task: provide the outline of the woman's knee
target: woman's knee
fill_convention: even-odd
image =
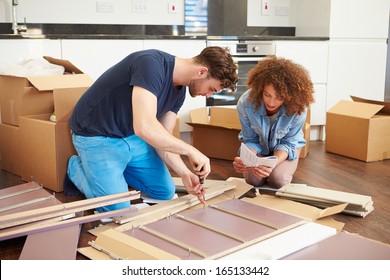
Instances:
[[[285,172],[274,172],[277,170],[274,170],[268,178],[268,183],[270,186],[270,187],[278,189],[290,183],[291,183],[293,177],[292,175]]]
[[[244,178],[247,184],[251,185],[255,187],[259,187],[265,183],[265,178],[259,178],[255,176],[251,173],[247,174],[244,174]]]

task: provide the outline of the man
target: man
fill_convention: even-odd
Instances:
[[[74,185],[88,198],[96,197],[128,191],[128,185],[152,198],[164,200],[171,199],[175,192],[175,186],[169,171],[167,165],[180,176],[188,193],[195,195],[203,204],[204,189],[200,181],[210,173],[210,160],[197,149],[172,135],[178,112],[184,101],[187,86],[192,97],[201,96],[209,97],[214,93],[226,88],[234,90],[237,82],[236,66],[227,50],[219,47],[207,47],[198,55],[192,58],[180,58],[158,50],[146,50],[133,53],[103,73],[78,101],[70,119],[73,143],[78,154],[69,158],[67,174],[64,183],[64,194],[71,194]],[[98,208],[99,213],[129,207],[131,202],[124,202]],[[187,156],[193,170],[192,172],[181,159],[181,155]]]

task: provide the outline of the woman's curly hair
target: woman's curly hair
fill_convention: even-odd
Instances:
[[[256,109],[259,108],[263,99],[263,90],[266,85],[272,84],[277,94],[277,96],[282,98],[288,115],[299,114],[305,111],[314,100],[313,94],[314,90],[310,75],[306,69],[290,60],[283,58],[279,58],[275,56],[269,56],[264,59],[259,61],[257,65],[248,72],[248,78],[246,84],[251,90],[249,97],[249,101],[255,105]]]

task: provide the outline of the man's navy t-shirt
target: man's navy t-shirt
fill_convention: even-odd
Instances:
[[[102,136],[123,138],[134,134],[133,123],[132,98],[132,92],[133,86],[139,86],[153,93],[157,98],[157,119],[169,111],[177,113],[184,102],[186,87],[175,88],[173,81],[173,72],[175,61],[175,57],[167,53],[157,50],[145,50],[137,52],[131,54],[102,74],[82,96],[76,105],[69,121],[72,132],[78,135],[89,136]]]

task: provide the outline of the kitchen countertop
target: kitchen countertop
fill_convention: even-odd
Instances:
[[[330,38],[322,37],[304,37],[294,36],[296,31],[292,28],[287,28],[265,27],[261,29],[249,30],[241,36],[225,36],[208,35],[205,33],[187,33],[184,25],[173,26],[169,25],[117,25],[95,24],[59,24],[31,23],[27,24],[27,32],[19,34],[13,34],[11,23],[0,23],[0,39],[50,39],[54,40],[61,39],[97,40],[101,39],[110,40],[171,40],[215,40],[252,41],[296,40],[327,40]]]
[[[158,40],[181,40],[179,39],[188,40],[190,39],[195,40],[224,40],[253,41],[264,41],[287,40],[310,40],[321,41],[330,39],[325,37],[310,37],[288,36],[267,36],[269,35],[261,36],[217,36],[195,35],[139,35],[117,34],[118,35],[110,34],[0,34],[0,39],[50,39],[54,40],[59,39],[75,39],[86,40],[91,39],[95,40],[98,39],[121,40],[146,40],[148,39],[153,40],[157,39]]]
[[[61,39],[96,39],[125,40],[155,39],[200,39],[205,40],[207,36],[180,35],[174,36],[176,35],[140,35],[108,34],[0,34],[0,39],[54,39],[52,40]]]

